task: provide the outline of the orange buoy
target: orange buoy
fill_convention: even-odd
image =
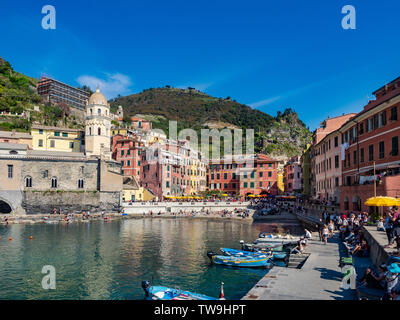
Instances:
[[[30,236],[31,241],[33,238],[33,236]]]
[[[9,241],[12,241],[12,237],[11,238],[10,236]]]

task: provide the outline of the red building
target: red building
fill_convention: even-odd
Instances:
[[[146,131],[148,131],[152,130],[152,122],[148,120],[146,120],[142,118],[132,117],[131,120],[132,120],[131,124],[134,129],[138,129]]]
[[[262,154],[259,154],[255,156],[246,156],[247,161],[237,158],[237,160],[231,159],[222,159],[217,161],[213,161],[210,165],[208,173],[208,184],[209,190],[220,190],[232,196],[239,196],[243,198],[248,195],[271,194],[275,195],[278,193],[277,182],[277,177],[278,161]]]
[[[340,129],[342,136],[342,144],[343,184],[340,189],[341,209],[345,211],[367,211],[372,209],[364,205],[365,201],[370,197],[374,196],[374,166],[376,171],[376,196],[387,196],[400,197],[400,156],[399,151],[400,119],[398,113],[400,105],[400,77],[374,92],[376,99],[369,102],[362,111],[345,123]]]
[[[122,172],[124,176],[131,176],[136,178],[136,181],[140,181],[141,165],[141,155],[143,151],[144,144],[137,139],[133,136],[126,136],[119,134],[112,137],[112,157],[118,162],[122,163]]]

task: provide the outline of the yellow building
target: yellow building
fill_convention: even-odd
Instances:
[[[150,192],[146,189],[142,187],[137,188],[139,189],[124,189],[123,192],[122,197],[124,202],[130,202],[128,201],[137,202],[143,201],[145,202],[154,200],[156,197]]]
[[[31,129],[32,143],[32,149],[35,150],[58,151],[63,152],[81,152],[81,148],[83,139],[83,130],[54,127],[37,125],[33,125]]]
[[[128,135],[128,129],[124,128],[112,128],[111,131],[111,135],[114,136],[118,134],[120,134],[124,136]]]
[[[282,169],[278,169],[277,176],[277,182],[278,192],[279,194],[283,194],[284,192],[284,184],[283,177],[284,173]]]

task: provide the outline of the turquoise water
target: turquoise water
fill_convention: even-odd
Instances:
[[[242,269],[211,265],[206,255],[207,250],[217,250],[221,247],[239,248],[239,239],[250,243],[257,237],[260,231],[267,232],[276,231],[276,226],[246,223],[235,221],[210,221],[191,219],[142,219],[138,220],[123,220],[110,222],[92,221],[88,223],[20,225],[0,226],[0,299],[144,299],[141,280],[153,280],[153,284],[175,287],[208,295],[218,297],[220,284],[224,281],[225,297],[229,299],[241,299],[268,270],[263,269]],[[56,270],[56,290],[44,290],[41,285],[43,275],[41,271],[44,265],[53,265]],[[33,235],[33,240],[28,239]]]

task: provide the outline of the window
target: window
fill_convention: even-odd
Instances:
[[[41,128],[39,131],[39,134],[43,134],[43,130]]]
[[[397,119],[397,106],[392,108],[391,109],[391,113],[390,120],[392,121],[396,121]]]
[[[74,147],[74,142],[70,142],[69,145],[70,149],[73,149]]]
[[[391,155],[393,156],[397,156],[398,154],[398,138],[397,136],[392,138],[392,148]]]
[[[338,137],[337,135],[334,139],[334,146],[337,147],[338,147]]]
[[[374,147],[375,146],[371,145],[369,147],[369,161],[373,161],[374,159]]]
[[[28,176],[25,178],[25,186],[28,188],[32,187],[32,177]]]
[[[243,186],[244,184],[244,188],[247,188],[248,184],[247,182],[244,182]]]
[[[263,172],[259,172],[259,177],[263,177]]]
[[[254,178],[254,171],[252,171],[250,177],[253,178]]]
[[[102,114],[101,113],[101,109],[98,109],[98,115]]]
[[[98,135],[101,135],[101,128],[98,128]]]
[[[339,178],[337,177],[335,177],[335,187],[338,187],[339,185]]]
[[[221,179],[220,178],[220,174],[217,174],[217,180]]]
[[[227,189],[228,188],[228,184],[225,183],[224,185],[224,189]]]
[[[250,184],[250,188],[254,188],[254,182],[251,182]]]
[[[262,185],[262,182],[259,182],[259,187],[262,187],[263,183]]]
[[[269,168],[272,168],[272,164],[270,163],[268,164]]]
[[[62,135],[64,137],[68,137],[68,133],[67,132],[63,132]]]
[[[51,180],[51,188],[57,188],[58,183],[57,182],[57,178],[55,177],[54,176]]]
[[[140,161],[138,161],[138,166],[140,166]]]
[[[121,150],[121,156],[125,155],[124,154],[124,150]]]
[[[339,168],[339,157],[337,154],[335,157],[335,168]]]
[[[371,132],[373,129],[373,124],[374,126],[373,119],[374,118],[369,118],[366,123],[366,130],[367,132]]]
[[[359,133],[361,136],[364,132],[364,123],[360,123],[359,126]]]
[[[41,139],[39,139],[38,144],[39,147],[43,147],[43,140]]]
[[[268,173],[268,177],[272,177],[272,172],[270,170]]]
[[[56,141],[52,140],[50,142],[50,147],[53,148],[55,147],[55,142]]]
[[[60,132],[56,131],[54,132],[54,136],[60,136]]]
[[[384,144],[384,142],[382,141],[380,142],[379,143],[379,159],[383,159],[385,155]]]
[[[211,174],[211,180],[214,180],[214,174]]]
[[[92,135],[92,129],[93,128],[89,127],[89,135]]]
[[[13,165],[8,165],[8,178],[13,178]]]
[[[79,189],[83,189],[84,187],[84,180],[83,179],[79,179],[78,182],[78,187]]]
[[[232,173],[232,179],[236,179],[236,173]]]
[[[360,162],[363,163],[364,161],[364,148],[361,148],[360,151]]]
[[[168,180],[166,183],[166,187],[169,188],[170,186],[170,182]]]
[[[225,180],[229,177],[227,177],[227,173],[224,173],[224,178]]]
[[[127,162],[127,166],[130,166],[131,165],[131,161],[129,159]]]
[[[124,161],[121,161],[121,165],[123,168],[124,164]]]

